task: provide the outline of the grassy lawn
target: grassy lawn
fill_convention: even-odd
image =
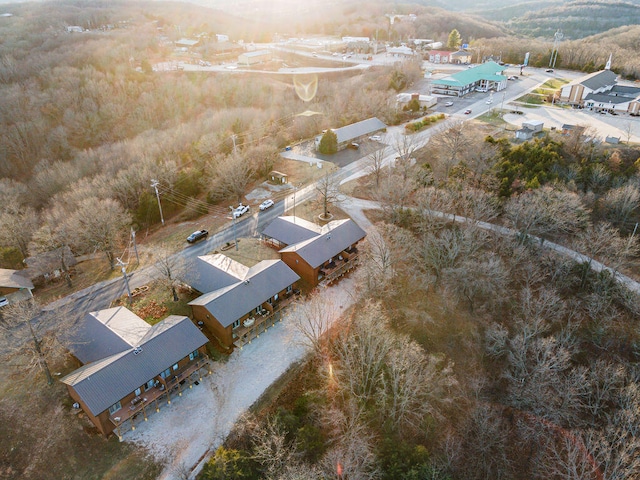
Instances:
[[[503,127],[508,124],[503,118],[504,111],[500,111],[499,109],[492,109],[476,118],[480,121],[494,126]]]
[[[330,162],[324,162],[322,170],[316,167],[318,166],[310,166],[308,163],[300,161],[287,159],[279,157],[274,166],[274,170],[276,170],[287,174],[289,178],[289,184],[294,185],[307,184],[318,180],[323,177],[328,173],[332,173],[339,169],[337,166]]]
[[[541,105],[544,103],[543,99],[543,95],[534,94],[532,93],[528,93],[530,94],[526,94],[521,97],[520,97],[515,101],[521,102],[525,104]]]

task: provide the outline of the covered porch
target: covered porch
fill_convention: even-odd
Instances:
[[[172,377],[165,379],[158,375],[156,379],[156,386],[143,392],[138,396],[134,397],[128,404],[123,404],[121,409],[108,417],[113,425],[120,441],[122,441],[124,433],[129,430],[135,430],[136,424],[142,421],[147,421],[150,414],[160,411],[161,404],[166,401],[167,406],[171,404],[171,400],[176,396],[182,396],[183,391],[193,388],[194,384],[198,385],[202,380],[203,375],[202,370],[206,369],[206,374],[211,374],[210,358],[204,357],[192,363]]]
[[[320,281],[318,285],[327,286],[336,281],[357,266],[359,262],[358,250],[355,246],[345,250],[329,262],[325,264],[319,269],[318,274]]]
[[[266,302],[262,305],[261,313],[256,313],[243,321],[238,328],[233,329],[233,334],[235,338],[233,345],[241,349],[245,344],[250,344],[252,340],[257,338],[269,328],[275,326],[276,322],[282,321],[282,310],[294,301],[296,296],[299,291],[293,290],[289,293],[285,294],[276,301],[270,304]]]

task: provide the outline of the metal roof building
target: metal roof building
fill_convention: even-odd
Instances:
[[[333,221],[323,227],[322,228],[321,234],[302,242],[291,245],[281,250],[280,253],[291,252],[295,252],[314,269],[328,260],[337,255],[345,249],[363,239],[367,234],[351,219]]]
[[[193,268],[188,271],[185,280],[191,287],[202,293],[210,292],[233,284],[244,278],[250,268],[222,254],[198,256]]]
[[[70,351],[84,364],[90,363],[127,350],[137,346],[141,340],[151,329],[150,325],[125,307],[115,307],[86,314],[77,331],[73,336]]]
[[[93,415],[98,415],[142,385],[157,376],[164,370],[207,343],[207,339],[188,317],[176,316],[172,315],[148,329],[147,333],[139,339],[137,348],[132,347],[98,361],[87,364],[64,377],[61,381],[73,388]]]
[[[285,246],[290,245],[304,241],[319,235],[322,231],[322,227],[304,219],[292,216],[280,216],[275,219],[266,226],[262,233],[264,236],[274,240]]]
[[[374,133],[386,130],[387,125],[376,117],[373,117],[365,120],[332,130],[337,135],[338,150],[345,148],[352,142]],[[322,135],[318,135],[315,140],[316,150],[319,146]]]
[[[258,307],[279,292],[291,285],[300,278],[293,270],[280,260],[265,260],[246,270],[244,275],[237,278],[234,283],[207,293],[190,302],[191,306],[203,306],[212,314],[224,328],[232,324],[248,312]]]
[[[452,96],[462,96],[479,88],[489,90],[493,89],[497,91],[503,90],[507,85],[507,77],[503,75],[505,67],[495,62],[487,62],[482,64],[457,73],[445,78],[432,80],[432,92]]]

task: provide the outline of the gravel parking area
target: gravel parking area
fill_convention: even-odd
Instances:
[[[627,138],[627,126],[631,121],[631,132],[632,130],[631,142],[640,142],[640,117],[635,117],[621,114],[614,116],[608,114],[604,115],[586,110],[569,109],[563,108],[542,107],[534,109],[523,108],[524,115],[508,114],[504,116],[504,120],[515,125],[521,126],[523,121],[534,120],[544,121],[544,128],[555,127],[559,130],[563,124],[580,125],[591,127],[595,130],[595,134],[603,140],[606,136],[619,137],[621,142],[626,142]]]
[[[262,394],[276,380],[295,362],[303,358],[308,348],[304,343],[303,337],[295,326],[295,308],[290,307],[281,323],[277,324],[241,350],[235,350],[226,363],[215,362],[212,375],[204,378],[200,384],[173,401],[136,428],[123,436],[125,441],[146,447],[157,460],[167,465],[160,479],[181,479],[185,469],[190,469],[211,450],[215,450],[224,440],[237,420]],[[330,306],[332,323],[353,303],[352,294],[355,283],[352,278],[346,278],[334,286],[320,290],[319,294],[324,298],[323,303]]]

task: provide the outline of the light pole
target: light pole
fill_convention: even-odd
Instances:
[[[151,185],[155,190],[156,195],[160,213],[161,221],[161,222],[164,227],[165,222],[164,221],[163,215],[160,198],[158,188],[159,182],[156,180],[152,179],[152,183]]]
[[[234,212],[234,207],[232,206],[230,206],[231,213],[233,221],[234,231],[235,246],[235,250],[238,251],[237,229],[236,222],[236,216]]]

